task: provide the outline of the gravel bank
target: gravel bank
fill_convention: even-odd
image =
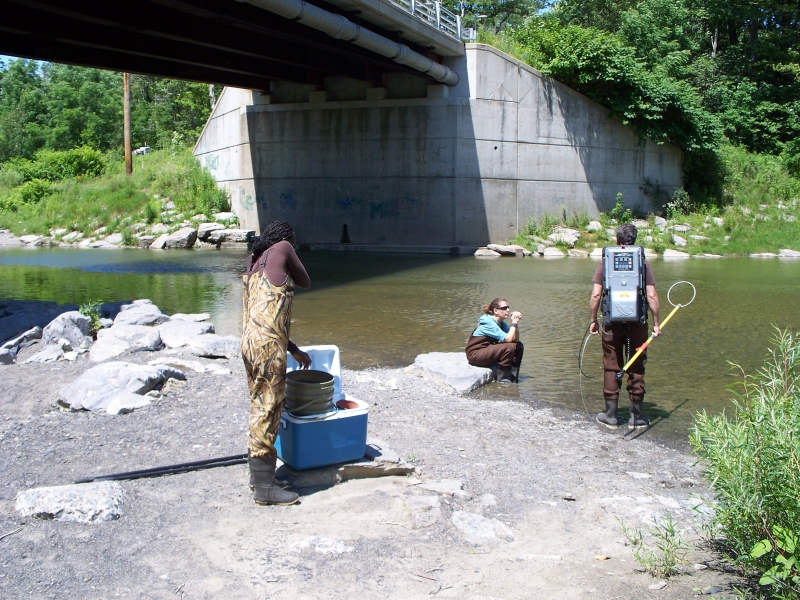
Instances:
[[[300,489],[301,504],[289,507],[257,507],[250,498],[244,465],[166,477],[122,482],[126,501],[121,519],[92,525],[22,518],[13,510],[16,493],[29,487],[68,484],[78,478],[244,452],[248,403],[241,361],[212,361],[233,370],[230,376],[188,372],[185,385],[170,385],[162,399],[126,415],[63,412],[52,405],[58,390],[90,366],[83,355],[74,363],[0,366],[0,536],[15,531],[0,541],[0,596],[4,598],[443,598],[686,598],[715,585],[722,589],[715,597],[733,597],[732,576],[716,568],[713,556],[697,548],[692,495],[707,496],[707,489],[690,455],[643,436],[629,442],[621,434],[601,430],[585,415],[517,402],[459,397],[431,387],[429,383],[402,370],[385,369],[343,373],[345,391],[370,403],[369,432],[418,467],[418,476],[348,481],[328,489]],[[659,581],[638,570],[615,516],[636,527],[670,513],[691,545],[684,572],[658,591],[649,587]],[[458,510],[498,519],[510,528],[514,540],[481,546],[468,544],[451,519]],[[438,495],[417,485],[445,479],[461,479],[465,491],[455,496]],[[424,522],[414,519],[412,498],[438,497],[439,511]],[[164,353],[138,352],[117,359],[144,363]],[[694,563],[705,563],[713,568],[694,570]]]

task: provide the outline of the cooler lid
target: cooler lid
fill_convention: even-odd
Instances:
[[[317,346],[308,346],[300,347],[300,349],[308,354],[312,360],[311,369],[327,372],[334,376],[334,394],[342,394],[341,367],[338,345],[319,345]],[[287,353],[287,372],[293,371],[299,369],[299,364],[291,355]]]

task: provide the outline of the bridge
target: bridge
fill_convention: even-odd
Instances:
[[[347,223],[353,249],[390,249],[456,253],[471,252],[476,246],[513,238],[531,216],[579,212],[593,216],[614,205],[617,194],[623,194],[625,205],[643,212],[655,211],[681,182],[682,152],[674,146],[645,143],[595,102],[492,47],[463,41],[474,36],[456,16],[431,0],[142,0],[135,3],[49,0],[0,0],[0,53],[45,60],[227,85],[193,151],[230,194],[232,206],[244,226],[258,229],[278,217],[293,223],[303,243],[324,247],[339,247],[343,225]]]

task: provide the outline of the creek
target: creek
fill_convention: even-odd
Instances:
[[[406,366],[418,353],[461,351],[480,314],[480,306],[498,295],[507,299],[512,309],[523,312],[520,333],[526,349],[519,386],[489,386],[474,394],[480,398],[539,399],[584,411],[579,385],[578,350],[589,320],[588,299],[597,262],[587,259],[475,259],[471,257],[324,252],[300,252],[312,280],[312,290],[299,290],[294,303],[292,338],[298,345],[335,344],[340,347],[344,367],[362,369],[377,366]],[[648,351],[645,412],[655,419],[653,431],[666,438],[684,438],[697,410],[719,412],[730,406],[731,385],[742,379],[729,363],[738,363],[750,374],[762,364],[774,326],[800,331],[800,261],[732,258],[712,260],[652,261],[662,306],[662,320],[669,311],[665,292],[674,281],[689,280],[697,287],[697,301],[676,315]],[[41,300],[69,303],[149,298],[165,312],[210,312],[219,334],[241,334],[241,270],[246,254],[232,251],[171,251],[48,249],[13,248],[0,251],[0,299]],[[601,377],[582,381],[588,411],[595,414],[602,406]],[[600,373],[600,343],[593,337],[588,346],[584,369],[587,374]]]

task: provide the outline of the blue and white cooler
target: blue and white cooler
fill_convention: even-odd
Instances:
[[[365,455],[369,407],[367,403],[359,400],[342,391],[340,355],[338,347],[334,345],[301,347],[312,359],[311,369],[330,373],[334,378],[333,408],[329,413],[306,416],[297,416],[284,411],[281,416],[278,434],[275,445],[280,459],[294,470],[302,470],[361,459]],[[300,365],[288,354],[287,359],[287,373],[299,369]],[[348,400],[356,404],[355,408],[337,408],[338,400]]]

